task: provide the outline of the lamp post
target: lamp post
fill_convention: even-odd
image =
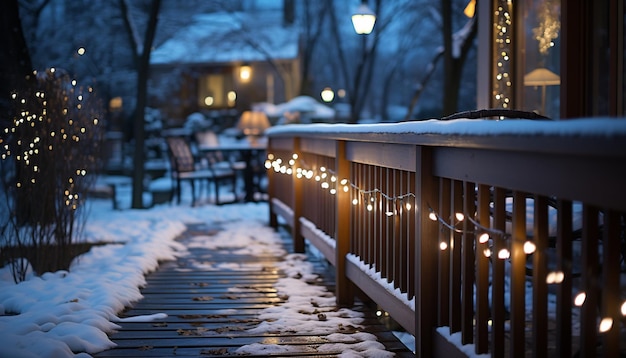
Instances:
[[[363,1],[352,16],[352,21],[355,32],[362,37],[362,55],[356,71],[354,85],[350,98],[351,110],[350,114],[352,123],[357,123],[360,112],[360,107],[358,107],[358,100],[361,89],[359,88],[365,71],[365,65],[367,58],[367,36],[372,32],[376,19],[376,15],[367,5],[367,0],[361,0]],[[365,93],[365,88],[361,90]]]

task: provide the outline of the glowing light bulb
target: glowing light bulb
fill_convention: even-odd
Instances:
[[[488,258],[491,257],[492,253],[490,248],[487,248],[483,250],[483,255]]]
[[[434,212],[430,212],[428,218],[429,216],[429,219],[433,221],[437,221],[438,219],[437,220],[437,216]]]
[[[444,251],[448,248],[448,244],[445,242],[441,242],[439,246],[441,251]]]
[[[367,206],[367,210],[371,212],[373,210],[373,206],[372,204],[368,204]]]
[[[530,254],[534,253],[536,249],[536,245],[531,241],[526,241],[523,246],[525,254]]]
[[[575,306],[580,307],[583,305],[586,299],[586,294],[585,292],[581,292],[575,297],[574,302]]]
[[[463,221],[464,219],[465,218],[463,213],[457,212],[455,215],[456,219],[459,221]]]
[[[359,202],[357,198],[356,198],[352,200],[352,204],[356,206],[356,204],[357,206]]]
[[[549,284],[558,284],[563,282],[564,278],[564,273],[561,271],[555,271],[548,273],[548,274],[546,278],[546,283]]]
[[[509,258],[510,257],[510,253],[509,250],[505,249],[501,249],[498,253],[498,258],[504,260]]]
[[[621,312],[623,316],[626,316],[626,302],[625,300],[621,306]]]
[[[410,203],[407,202],[405,205],[406,210],[409,211],[410,211],[412,207]]]
[[[608,332],[612,328],[613,324],[613,319],[609,317],[604,317],[600,323],[599,328],[599,332],[602,333]]]
[[[479,237],[478,239],[481,244],[487,243],[489,239],[489,235],[486,233],[482,233]]]

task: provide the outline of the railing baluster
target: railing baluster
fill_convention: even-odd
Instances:
[[[461,328],[461,268],[461,233],[450,230],[445,230],[450,236],[450,303],[450,333],[460,332]],[[456,212],[461,211],[463,207],[463,187],[462,182],[453,179],[451,187],[451,211],[443,218],[449,222],[453,222]]]
[[[479,232],[476,239],[476,268],[477,272],[476,285],[476,340],[475,353],[480,354],[488,352],[489,346],[488,322],[490,317],[489,296],[489,259],[484,255],[484,251],[489,247],[488,240],[481,244],[480,239],[482,232]],[[490,217],[490,210],[489,206],[491,198],[490,187],[486,185],[478,185],[478,215],[477,220],[480,225],[485,227],[489,227]]]
[[[582,285],[581,290],[586,294],[586,298],[581,308],[580,337],[580,357],[596,357],[597,328],[597,317],[596,312],[598,308],[598,291],[599,287],[598,252],[599,235],[598,220],[598,209],[587,205],[583,205],[583,230],[582,245],[581,249],[582,253]]]
[[[604,332],[602,337],[603,347],[603,355],[607,357],[615,357],[619,356],[620,344],[620,323],[622,319],[620,312],[620,254],[621,250],[620,243],[620,215],[614,211],[608,210],[604,212],[603,221],[603,234],[602,250],[603,254],[602,271],[603,278],[602,303],[601,318],[612,320],[612,327],[608,331]]]
[[[462,241],[462,327],[462,344],[468,344],[473,342],[474,308],[475,254],[473,245],[474,243],[474,233],[467,219],[463,219],[462,226],[463,230]],[[463,206],[462,211],[465,215],[469,216],[473,215],[476,209],[476,201],[475,183],[465,182],[463,192]]]
[[[394,288],[399,288],[402,292],[406,292],[406,287],[403,283],[404,278],[402,274],[402,257],[404,253],[400,233],[400,213],[398,209],[398,201],[394,200],[391,204],[391,209],[393,213],[391,230],[392,234],[392,248],[391,255],[393,260],[392,269],[392,277],[394,284]],[[393,190],[392,194],[395,199],[402,193],[398,191],[401,180],[401,172],[394,170],[392,176]]]
[[[511,283],[510,287],[511,295],[511,323],[510,344],[511,356],[516,357],[523,356],[525,351],[525,336],[526,322],[525,309],[526,259],[526,255],[524,251],[524,245],[527,236],[526,205],[526,197],[525,193],[519,192],[513,192],[513,199],[512,235],[511,244]]]
[[[409,287],[407,290],[408,299],[413,299],[415,296],[416,285],[415,274],[417,271],[417,251],[416,247],[417,243],[415,239],[417,236],[417,230],[415,216],[422,213],[422,209],[419,208],[417,198],[411,201],[412,207],[410,211],[407,211],[405,220],[406,224],[406,237],[408,249],[407,254],[408,266],[407,264],[408,283]],[[416,173],[408,173],[407,178],[408,182],[407,185],[409,189],[408,192],[415,193],[417,194],[417,184]]]
[[[547,357],[548,335],[548,324],[547,297],[548,293],[546,280],[547,274],[548,226],[548,199],[544,196],[536,195],[534,203],[534,223],[533,234],[536,247],[536,250],[533,256],[533,345],[534,357]]]
[[[556,340],[558,343],[556,349],[556,356],[561,357],[572,357],[572,243],[573,239],[572,234],[572,202],[558,199],[557,204],[557,241],[556,245],[557,255],[557,268],[563,273],[563,280],[557,288],[556,335]]]
[[[448,248],[444,250],[439,250],[439,321],[439,326],[450,326],[451,310],[450,276],[451,260],[450,256],[451,250],[451,240],[452,233],[440,223],[439,226],[439,242],[446,244]],[[450,179],[440,178],[439,181],[440,188],[439,193],[439,215],[445,218],[450,216],[451,192],[451,183]]]
[[[505,289],[504,285],[505,273],[504,261],[498,257],[500,251],[506,249],[506,241],[497,235],[493,238],[494,248],[491,258],[493,267],[492,280],[492,348],[491,352],[493,357],[500,357],[504,356],[505,348],[504,326],[506,318],[505,315]],[[494,215],[493,213],[494,228],[504,233],[506,220],[505,205],[505,189],[495,187],[494,192]]]

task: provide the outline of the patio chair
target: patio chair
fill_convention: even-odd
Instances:
[[[213,183],[215,190],[215,203],[219,205],[224,203],[219,201],[220,185],[226,182],[232,185],[234,193],[236,185],[236,173],[229,168],[218,167],[212,167],[209,163],[206,167],[202,167],[196,160],[186,139],[182,137],[167,137],[166,140],[171,163],[171,170],[173,190],[177,198],[177,203],[180,204],[181,200],[181,181],[187,181],[191,184],[192,198],[192,205],[196,204],[195,181],[205,181],[208,183]]]

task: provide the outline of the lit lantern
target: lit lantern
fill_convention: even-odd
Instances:
[[[352,21],[356,34],[364,34],[366,35],[372,32],[376,19],[375,13],[363,2],[357,9],[357,10],[352,16]]]

